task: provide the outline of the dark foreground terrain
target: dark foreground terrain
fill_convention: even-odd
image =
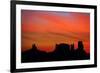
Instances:
[[[21,61],[22,63],[27,62],[38,62],[53,61],[62,61],[67,60],[65,61],[70,60],[83,60],[90,59],[90,54],[87,54],[84,50],[84,46],[82,41],[78,41],[78,47],[75,51],[74,44],[69,45],[69,44],[62,43],[60,44],[56,44],[55,46],[55,50],[52,52],[47,53],[47,52],[42,51],[38,50],[35,44],[33,44],[31,49],[27,51],[21,53]]]

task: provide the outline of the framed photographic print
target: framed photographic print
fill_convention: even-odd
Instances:
[[[48,70],[67,69],[86,68],[92,67],[96,67],[97,65],[97,7],[92,5],[84,5],[72,4],[52,3],[41,2],[25,1],[11,1],[11,72],[17,72],[36,71]]]

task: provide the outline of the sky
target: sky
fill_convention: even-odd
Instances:
[[[79,40],[83,41],[84,46],[84,50],[88,53],[90,52],[90,14],[88,13],[70,12],[50,11],[45,11],[29,10],[21,10],[21,29],[22,37],[21,35],[22,41],[22,51],[26,51],[30,49],[32,46],[32,44],[35,44],[37,46],[38,50],[44,51],[47,52],[51,52],[55,50],[55,45],[57,44],[64,43],[68,44],[72,44],[74,43],[76,49],[78,44],[77,44]]]

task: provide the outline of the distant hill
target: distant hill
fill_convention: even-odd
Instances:
[[[22,63],[27,62],[37,62],[52,61],[62,61],[67,60],[65,61],[70,60],[81,60],[90,59],[90,54],[87,54],[84,50],[84,46],[82,41],[78,41],[78,47],[75,51],[74,44],[69,44],[71,45],[64,43],[56,44],[55,46],[55,50],[52,52],[47,53],[47,52],[42,51],[38,50],[38,49],[35,44],[32,44],[32,48],[29,50],[21,53],[21,62],[24,62]]]

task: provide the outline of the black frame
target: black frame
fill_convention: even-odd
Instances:
[[[35,2],[31,1],[33,2],[29,1],[11,1],[11,38],[10,36],[11,42],[11,46],[10,44],[11,48],[11,62],[10,60],[11,67],[10,65],[11,70],[9,71],[14,72],[21,72],[36,71],[51,70],[65,69],[69,69],[84,68],[97,67],[97,6],[89,5],[84,5],[72,4],[68,4],[54,3],[39,2]],[[66,66],[52,67],[39,68],[35,68],[21,69],[16,69],[16,6],[17,4],[28,5],[37,5],[41,6],[39,5],[46,6],[51,6],[64,7],[68,7],[83,8],[94,9],[94,14],[95,12],[94,17],[94,33],[95,31],[94,40],[94,49],[95,47],[94,54],[94,61],[95,59],[94,64],[89,65],[85,65],[71,66]]]

